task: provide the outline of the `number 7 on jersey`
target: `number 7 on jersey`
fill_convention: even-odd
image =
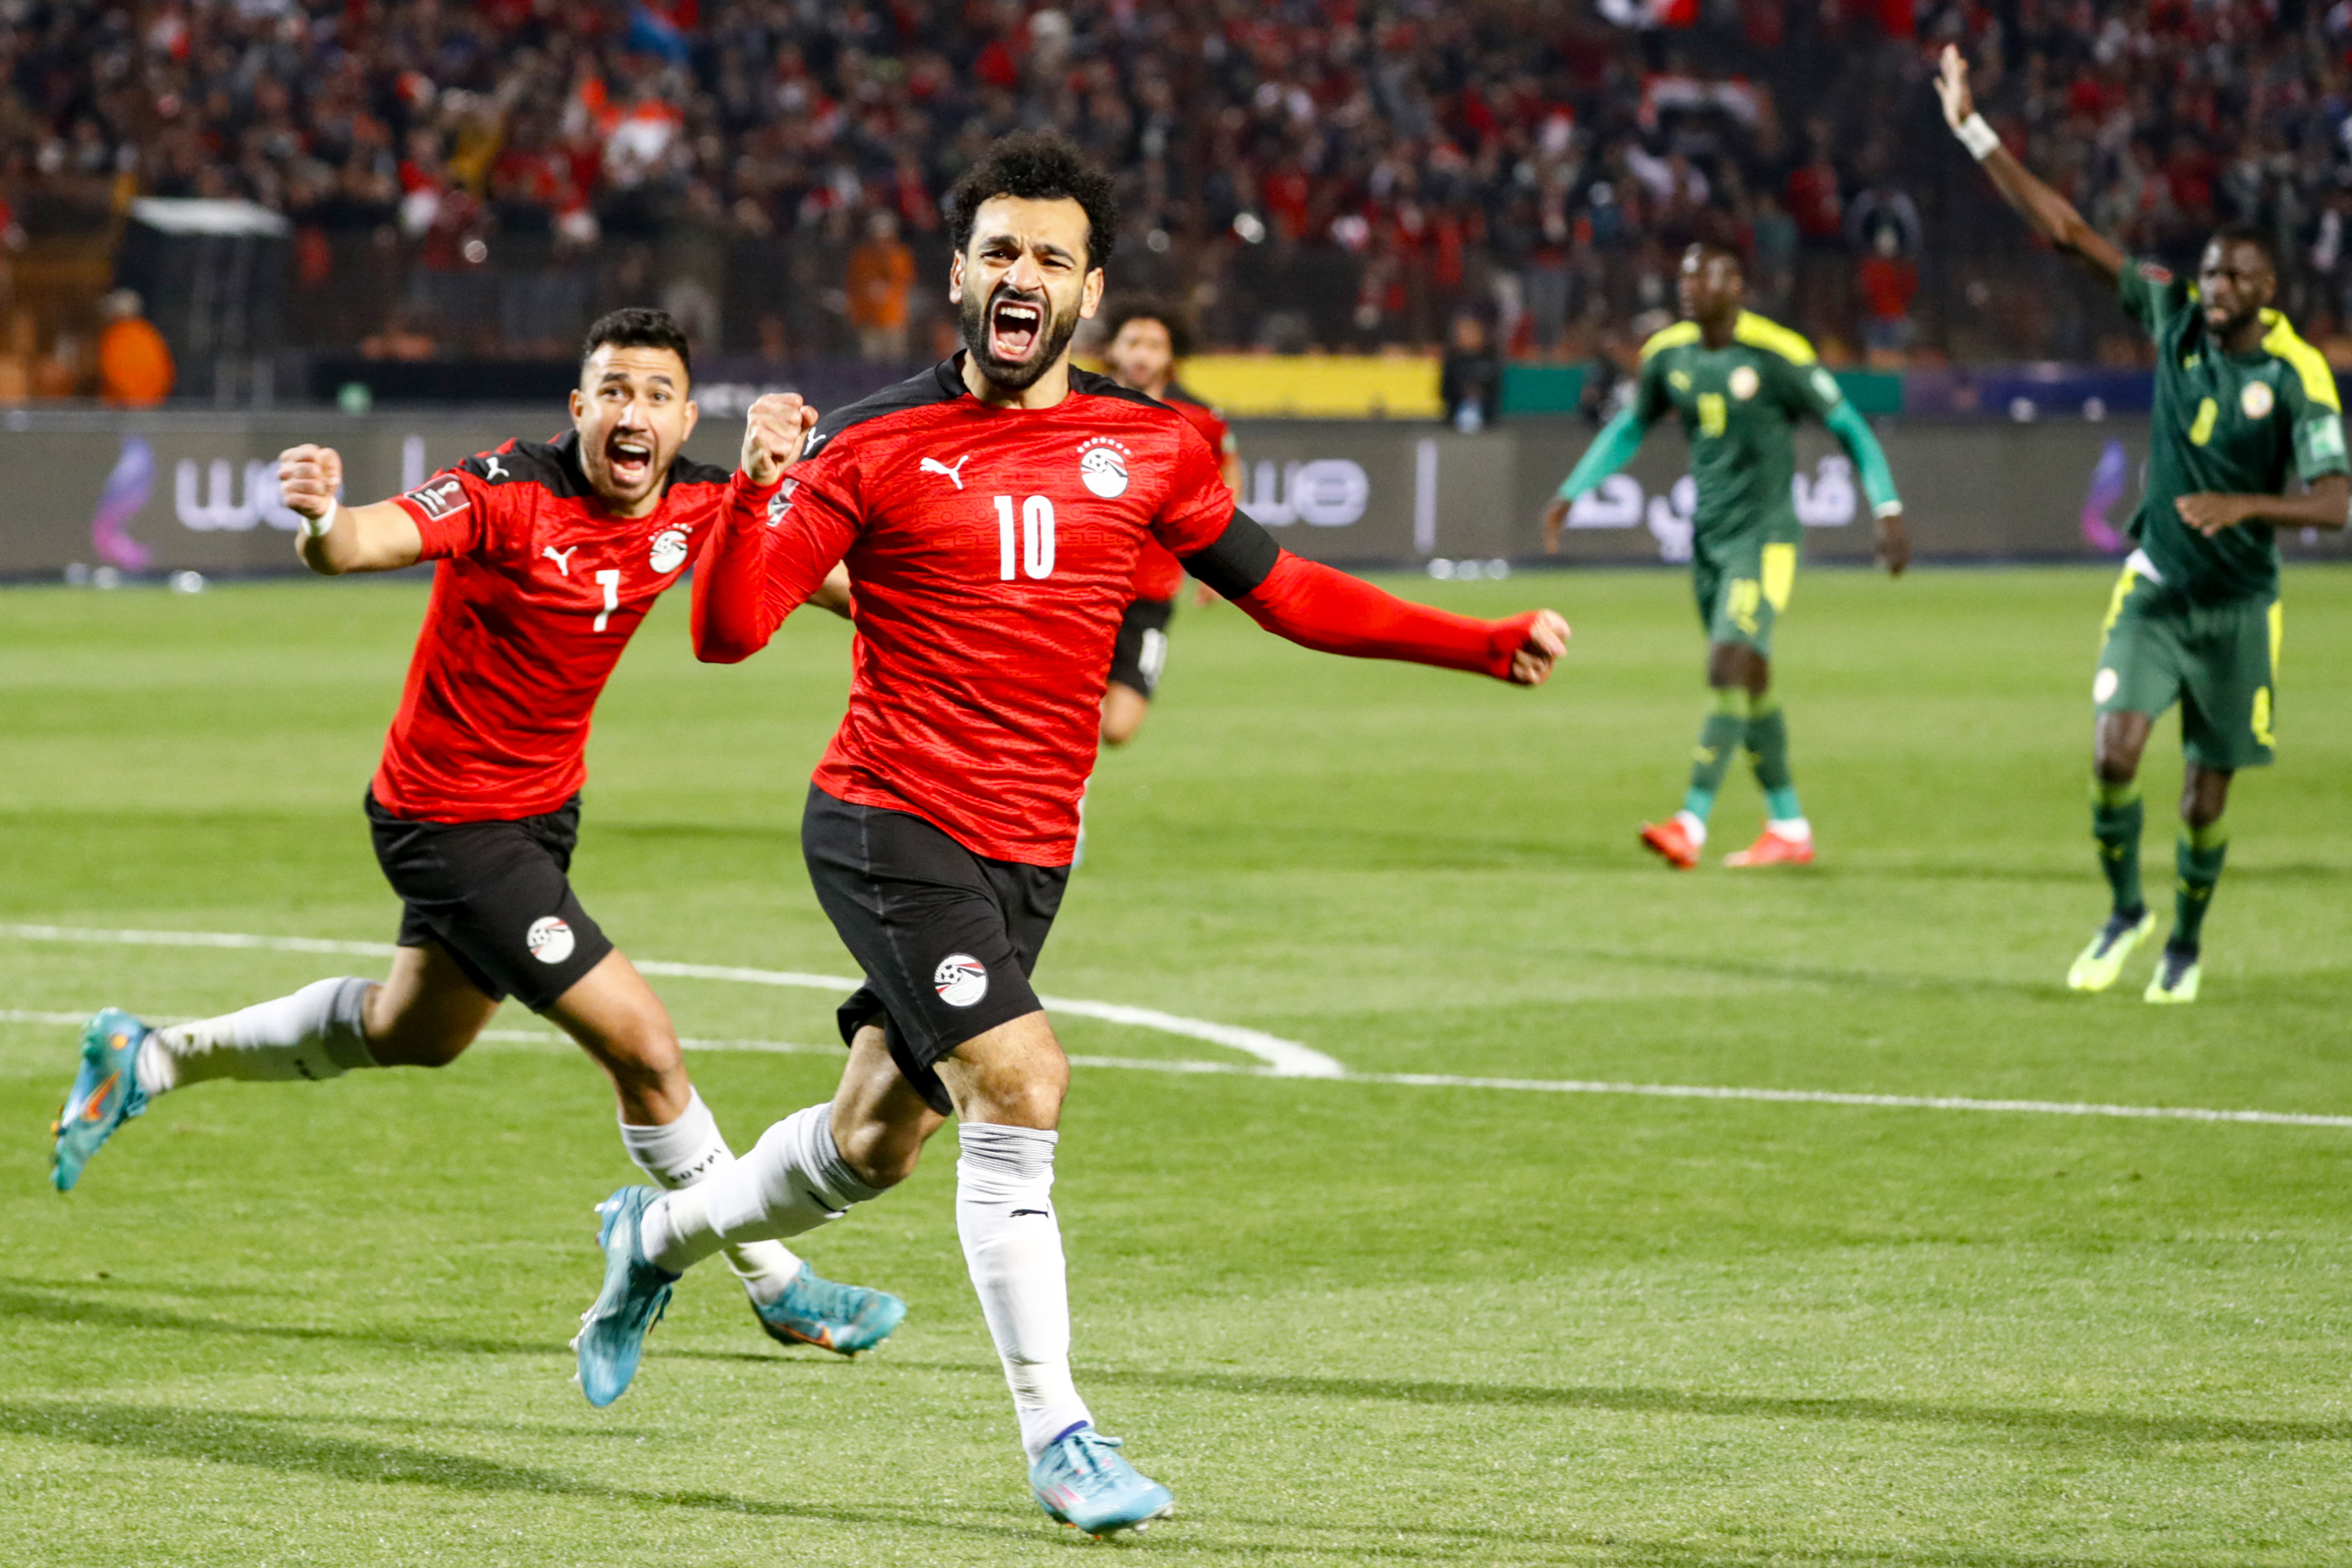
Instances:
[[[1030,579],[1042,580],[1051,576],[1055,563],[1055,514],[1050,498],[1033,494],[1022,503],[1019,555],[1017,563],[1013,497],[1000,495],[993,498],[1000,530],[1000,581],[1016,581],[1016,563]]]

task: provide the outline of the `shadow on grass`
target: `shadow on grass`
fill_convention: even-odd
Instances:
[[[919,1529],[994,1540],[1033,1539],[1038,1532],[1026,1522],[994,1524],[943,1519],[914,1509],[854,1508],[788,1502],[712,1490],[669,1490],[614,1485],[547,1468],[400,1445],[386,1439],[349,1438],[295,1429],[304,1418],[279,1414],[143,1405],[0,1399],[0,1434],[59,1440],[162,1458],[235,1464],[344,1482],[417,1486],[478,1494],[528,1494],[866,1526]],[[320,1424],[371,1425],[365,1418],[319,1417]]]
[[[477,1425],[100,1402],[58,1402],[0,1398],[0,1435],[68,1442],[157,1459],[241,1466],[334,1482],[432,1489],[440,1493],[538,1497],[911,1531],[1012,1547],[1057,1540],[1033,1516],[996,1522],[944,1517],[925,1506],[860,1507],[784,1501],[712,1489],[671,1490],[610,1484],[558,1470],[410,1446],[386,1438],[341,1436],[299,1429],[307,1424],[413,1429]],[[2105,1568],[2103,1560],[2032,1554],[1890,1551],[1863,1546],[1792,1550],[1785,1544],[1719,1546],[1527,1531],[1523,1524],[1461,1525],[1385,1520],[1374,1524],[1319,1526],[1287,1516],[1210,1515],[1211,1538],[1185,1542],[1201,1555],[1244,1561],[1294,1562],[1303,1551],[1338,1557],[1499,1564],[1578,1561],[1646,1568],[1719,1568],[1759,1563],[1871,1563],[1930,1568]],[[538,1436],[576,1436],[575,1429],[529,1426],[515,1429]],[[1464,1499],[1465,1511],[1476,1514],[1478,1502]]]
[[[1381,1400],[1427,1405],[1604,1410],[1612,1412],[1950,1426],[2140,1442],[2352,1442],[2352,1420],[2263,1419],[2199,1415],[2140,1415],[2123,1412],[1981,1406],[1870,1397],[1794,1397],[1629,1387],[1568,1387],[1254,1374],[1238,1373],[1091,1369],[1087,1381],[1153,1389],[1302,1399]]]
[[[267,1323],[188,1314],[156,1307],[66,1294],[63,1288],[33,1281],[0,1279],[0,1321],[34,1321],[83,1328],[151,1331],[350,1344],[360,1348],[396,1348],[446,1354],[550,1356],[572,1357],[562,1336],[541,1341],[503,1339],[355,1326]],[[707,1362],[739,1362],[770,1365],[829,1366],[842,1360],[822,1352],[801,1355],[789,1351],[717,1351],[687,1346],[663,1346],[659,1353],[666,1359]],[[160,1293],[179,1294],[177,1289],[157,1288]]]

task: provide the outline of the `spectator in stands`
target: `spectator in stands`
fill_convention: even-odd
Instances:
[[[849,256],[847,272],[848,317],[858,336],[860,357],[869,363],[899,365],[908,360],[908,299],[916,274],[912,253],[898,237],[898,219],[893,211],[879,208],[868,215],[865,239]]]
[[[1875,254],[1853,213],[1885,188],[1936,215],[1937,254],[1997,284],[1983,308],[1941,299],[1924,321],[1979,321],[1988,353],[2044,353],[2070,304],[2040,254],[1971,226],[1986,196],[1937,138],[1885,140],[1885,169],[1866,148],[1925,103],[1916,36],[1987,47],[1978,97],[1988,118],[2082,207],[2160,255],[2194,243],[2210,219],[2256,218],[2307,258],[2329,191],[2352,167],[2346,117],[2352,5],[1929,0],[1821,8],[1756,0],[1705,7],[1667,35],[1608,25],[1588,8],[1483,0],[1416,7],[1244,5],[1021,5],[923,0],[843,7],[721,0],[663,9],[674,25],[638,26],[628,5],[179,4],[132,6],[0,4],[0,180],[22,223],[61,188],[128,177],[142,195],[244,196],[283,210],[307,231],[305,329],[347,343],[427,271],[416,301],[486,343],[568,337],[551,324],[583,309],[600,236],[664,247],[673,226],[718,223],[728,267],[772,272],[759,289],[698,274],[747,349],[763,315],[783,313],[798,353],[845,353],[868,346],[843,277],[869,204],[896,212],[905,242],[927,256],[951,175],[993,136],[1024,124],[1057,123],[1115,163],[1166,289],[1215,288],[1202,327],[1213,342],[1404,344],[1447,328],[1455,304],[1486,300],[1492,268],[1517,273],[1533,353],[1589,351],[1592,323],[1638,314],[1645,249],[1696,234],[1752,247],[1762,294],[1794,229],[1795,323],[1827,339],[1853,334],[1852,261]],[[546,288],[476,287],[467,242],[486,242],[491,268],[543,277]],[[1242,216],[1262,231],[1249,288],[1232,287]],[[1790,107],[1815,118],[1792,160],[1780,126]],[[551,214],[562,263],[546,261],[541,214]]]
[[[1901,253],[1897,231],[1890,225],[1875,228],[1873,250],[1857,267],[1856,279],[1864,308],[1864,342],[1869,364],[1875,369],[1900,370],[1912,341],[1911,304],[1918,290],[1917,265]]]
[[[143,302],[137,291],[120,288],[106,295],[100,304],[105,324],[99,334],[96,357],[100,396],[109,405],[125,407],[151,407],[161,404],[172,394],[176,377],[174,360],[161,331],[143,314]]]
[[[1491,342],[1485,321],[1472,312],[1455,315],[1441,370],[1440,395],[1446,420],[1466,434],[1494,423],[1500,416],[1503,369],[1501,357]]]

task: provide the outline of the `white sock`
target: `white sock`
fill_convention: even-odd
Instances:
[[[1801,816],[1789,819],[1772,819],[1769,824],[1770,829],[1781,837],[1798,842],[1809,842],[1812,837],[1812,831],[1808,819]]]
[[[852,1205],[879,1195],[857,1179],[843,1160],[830,1131],[831,1105],[810,1106],[771,1126],[750,1153],[695,1184],[671,1193],[646,1207],[641,1235],[647,1256],[661,1268],[678,1274],[729,1244],[790,1237],[842,1216]]]
[[[696,1185],[736,1163],[707,1104],[696,1089],[686,1110],[670,1124],[647,1126],[620,1122],[620,1137],[633,1163],[666,1192]],[[725,1248],[730,1265],[753,1299],[763,1305],[774,1301],[799,1273],[803,1263],[777,1241],[766,1240],[730,1245]]]
[[[987,1124],[961,1124],[956,1217],[969,1270],[1013,1396],[1024,1450],[1033,1461],[1056,1437],[1092,1418],[1075,1389],[1069,1365],[1070,1331],[1064,1253],[1057,1218],[1050,1200],[1057,1132]]]
[[[249,1006],[231,1015],[155,1030],[142,1046],[133,1069],[142,1090],[151,1097],[195,1082],[222,1079],[258,1081],[331,1079],[352,1069],[378,1067],[365,1044],[362,1010],[374,982],[350,977],[318,981],[288,996]]]
[[[1707,826],[1705,820],[1687,809],[1676,811],[1674,819],[1681,825],[1694,847],[1703,847],[1707,837]]]

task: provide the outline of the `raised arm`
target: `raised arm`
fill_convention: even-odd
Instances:
[[[704,662],[738,663],[764,647],[789,613],[814,596],[837,613],[847,613],[847,581],[838,565],[845,537],[824,537],[816,528],[784,525],[794,498],[784,493],[784,470],[798,456],[817,415],[795,395],[769,395],[756,401],[749,413],[740,466],[730,482],[729,496],[696,562],[690,622],[697,658]]]
[[[2122,250],[2089,226],[2072,204],[2025,169],[2000,142],[1998,136],[1976,110],[1967,79],[1968,67],[1956,46],[1945,46],[1936,85],[1948,126],[1980,163],[2003,198],[2059,251],[2110,285],[2118,279],[2126,263]]]
[[[1566,621],[1550,610],[1536,610],[1497,621],[1482,621],[1402,600],[1354,577],[1289,553],[1253,521],[1238,512],[1209,548],[1181,556],[1192,574],[1270,631],[1309,648],[1351,657],[1394,659],[1479,673],[1529,688],[1542,684],[1566,647],[1570,632]]]
[[[278,462],[278,487],[283,502],[305,521],[296,542],[298,557],[313,572],[324,575],[390,570],[415,564],[422,556],[423,540],[414,517],[396,502],[387,500],[356,508],[344,505],[337,498],[344,479],[341,454],[329,447],[303,444],[282,451]]]

